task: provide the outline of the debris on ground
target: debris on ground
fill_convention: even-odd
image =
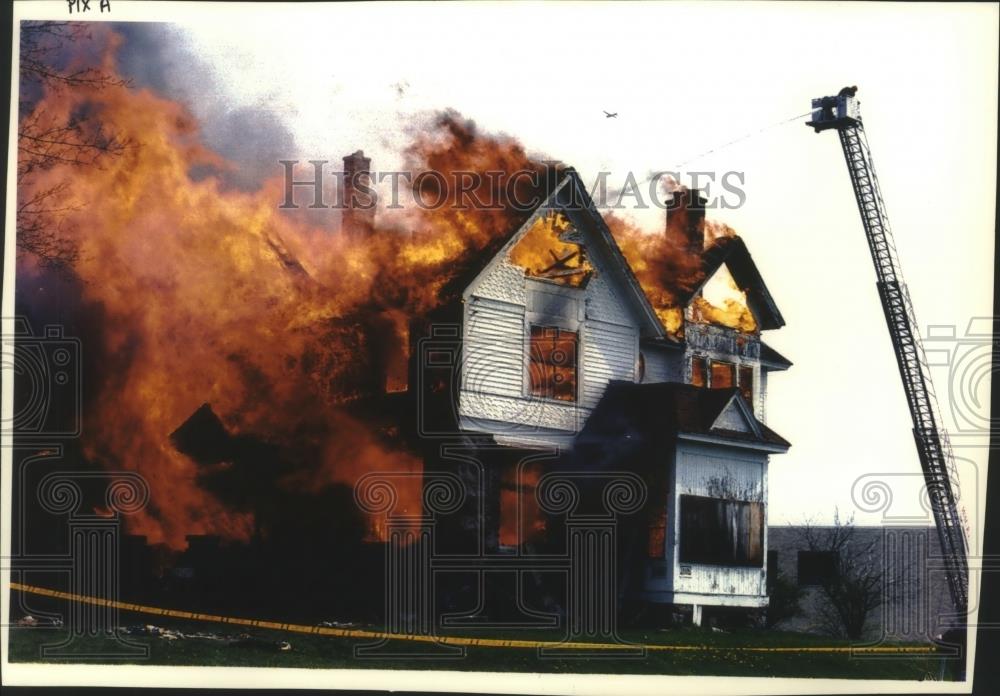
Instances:
[[[291,650],[291,644],[286,641],[275,641],[262,638],[243,633],[234,635],[230,634],[221,634],[201,631],[192,633],[184,633],[178,630],[169,629],[153,625],[133,625],[122,628],[123,632],[128,635],[146,635],[170,641],[181,640],[215,641],[225,643],[228,647],[252,648],[265,649],[286,652]]]
[[[47,617],[37,617],[30,615],[27,615],[17,620],[16,625],[20,627],[61,627],[64,621],[58,617],[51,618]]]

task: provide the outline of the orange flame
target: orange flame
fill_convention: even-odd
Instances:
[[[440,304],[447,281],[518,220],[508,210],[458,211],[451,208],[412,211],[360,241],[294,219],[278,210],[283,190],[279,172],[254,193],[230,190],[217,175],[192,180],[193,167],[222,169],[230,165],[199,143],[197,123],[182,106],[144,89],[79,89],[47,92],[36,106],[54,118],[68,118],[79,108],[98,112],[106,128],[140,144],[87,173],[57,163],[18,192],[23,198],[67,180],[73,186],[60,230],[80,251],[72,272],[82,281],[85,302],[100,309],[101,373],[92,379],[98,391],[84,415],[84,455],[108,467],[137,470],[150,482],[151,506],[131,519],[131,531],[182,549],[188,534],[214,534],[246,540],[254,530],[254,512],[229,505],[198,484],[199,467],[170,444],[169,435],[201,404],[208,401],[231,433],[258,435],[297,451],[322,453],[309,467],[310,476],[285,479],[283,485],[314,490],[335,482],[351,483],[368,471],[419,471],[420,460],[338,410],[338,404],[372,391],[372,346],[380,321],[405,346],[408,319]],[[512,139],[481,137],[473,124],[448,112],[440,116],[434,129],[417,137],[406,153],[412,167],[446,172],[459,169],[541,170]],[[20,282],[43,284],[46,271],[27,256],[19,262]],[[419,513],[420,480],[399,496],[411,513]],[[406,373],[397,358],[388,375],[398,389]],[[107,44],[104,70],[113,71],[112,54],[118,42],[112,35]]]
[[[226,170],[231,165],[199,142],[198,125],[183,106],[146,90],[81,88],[46,92],[35,107],[55,119],[67,119],[82,109],[97,114],[108,129],[140,145],[83,174],[68,164],[54,164],[18,190],[22,199],[68,181],[72,184],[59,230],[80,251],[72,271],[81,282],[84,302],[98,310],[100,344],[88,348],[100,355],[100,372],[89,381],[95,391],[84,414],[84,455],[108,468],[137,470],[148,480],[152,497],[150,507],[129,519],[131,531],[181,549],[188,534],[217,534],[230,539],[248,539],[254,530],[255,512],[229,503],[199,484],[199,465],[173,447],[168,436],[203,403],[208,401],[231,433],[257,435],[314,459],[278,484],[294,490],[319,491],[335,483],[351,484],[368,471],[420,472],[421,460],[374,426],[347,415],[342,405],[365,395],[403,388],[406,362],[378,343],[408,344],[408,322],[455,296],[449,281],[493,251],[529,214],[506,205],[480,209],[454,205],[455,191],[445,191],[445,206],[410,209],[379,223],[370,237],[359,239],[302,221],[278,210],[284,185],[278,173],[255,192],[232,191],[217,174],[193,180],[192,169]],[[519,178],[512,196],[523,202],[551,185],[550,168],[529,159],[520,144],[506,136],[486,136],[451,110],[416,135],[404,155],[411,170],[466,171],[536,171],[541,179]],[[699,258],[611,216],[608,222],[668,331],[682,328],[678,298],[698,283]],[[48,272],[28,256],[20,258],[18,284],[42,286]],[[471,194],[480,200],[507,200],[503,184],[486,177]],[[420,512],[420,479],[399,493],[400,503],[411,515]],[[516,262],[538,274],[545,270],[530,242]],[[108,35],[103,70],[112,72],[117,38]],[[550,245],[559,220],[549,218],[540,234]],[[590,270],[584,259],[576,259],[570,270]]]
[[[562,212],[549,212],[548,214],[540,215],[510,252],[510,262],[523,268],[528,276],[548,279],[561,284],[577,287],[584,285],[594,271],[586,256],[584,247],[564,241],[563,235],[572,229],[571,223]]]

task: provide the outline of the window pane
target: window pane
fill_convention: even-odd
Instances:
[[[723,388],[727,388],[735,386],[735,365],[731,363],[721,362],[712,360],[711,363],[711,376],[710,387],[714,389]]]
[[[836,559],[833,551],[799,551],[797,569],[798,582],[799,586],[814,585],[819,585],[836,573]]]
[[[681,495],[680,562],[763,567],[764,505],[760,503],[727,500],[697,496]]]
[[[531,384],[531,395],[567,401],[575,401],[577,389],[577,333],[552,327],[544,327],[532,326],[531,330],[529,371]]]
[[[552,397],[560,400],[569,401],[574,401],[576,393],[576,367],[554,367],[552,377]]]
[[[774,550],[768,550],[767,555],[767,559],[766,570],[767,580],[766,584],[768,593],[770,593],[772,589],[778,573],[778,551]]]
[[[707,362],[705,358],[701,356],[692,356],[691,361],[691,384],[695,386],[703,387],[707,385]]]
[[[739,366],[739,386],[741,393],[748,403],[753,407],[753,368],[748,366]]]

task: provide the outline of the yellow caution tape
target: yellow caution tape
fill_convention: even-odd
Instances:
[[[386,632],[307,625],[231,617],[155,607],[64,592],[15,582],[11,582],[9,587],[13,590],[81,603],[110,607],[125,611],[216,623],[240,625],[266,629],[318,635],[357,638],[399,640],[466,646],[522,648],[547,648],[601,650],[645,649],[650,651],[751,652],[796,653],[877,653],[883,654],[926,653],[936,652],[935,646],[818,646],[784,647],[733,646],[640,644],[476,638],[471,637],[391,633]]]

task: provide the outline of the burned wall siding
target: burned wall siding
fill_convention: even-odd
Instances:
[[[672,500],[673,529],[668,539],[668,553],[674,560],[672,589],[675,595],[688,595],[705,604],[761,604],[766,601],[766,575],[763,562],[767,548],[766,519],[767,479],[767,456],[763,454],[715,448],[695,443],[683,443],[678,445],[675,462],[676,470]],[[721,565],[681,561],[681,537],[684,533],[681,506],[682,495],[760,504],[761,510],[748,505],[750,516],[748,523],[760,524],[763,528],[762,547],[752,555],[761,560],[760,565]],[[763,514],[763,521],[754,516]]]
[[[754,410],[755,416],[763,422],[764,408],[764,392],[762,378],[765,371],[760,368],[760,337],[723,327],[706,324],[688,323],[685,328],[686,348],[684,363],[684,382],[699,384],[693,371],[693,361],[701,361],[702,368],[710,383],[700,385],[714,388],[740,385],[742,390],[746,377],[751,380],[748,391],[752,394],[748,401]],[[724,384],[715,383],[724,371],[727,376]],[[726,370],[713,370],[713,365],[717,367],[724,365]]]
[[[685,328],[685,339],[689,350],[740,358],[749,362],[759,361],[760,355],[760,341],[758,337],[730,329],[709,324],[693,323],[688,323]]]
[[[728,606],[766,606],[766,574],[763,568],[678,563],[673,591],[679,600],[685,595],[691,596],[693,603]]]
[[[766,484],[767,464],[766,455],[735,452],[720,456],[718,452],[694,443],[687,443],[678,448],[676,489],[679,494],[726,498],[753,501],[762,501],[766,499]]]
[[[680,563],[695,563],[759,568],[763,566],[764,506],[762,502],[752,502],[722,498],[682,495],[680,499],[681,532],[680,537]]]

